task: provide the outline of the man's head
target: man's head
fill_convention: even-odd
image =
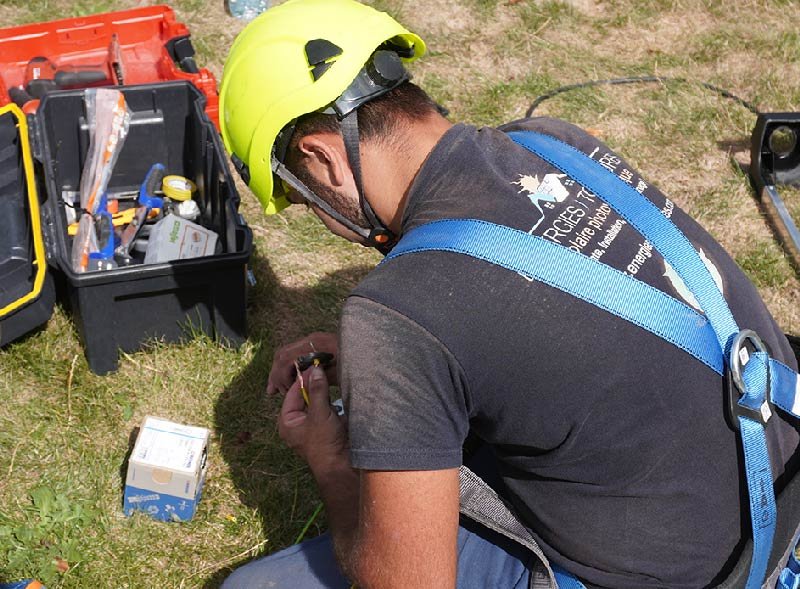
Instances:
[[[356,187],[347,170],[335,170],[338,164],[350,164],[343,141],[340,122],[334,114],[311,113],[298,119],[283,160],[287,168],[304,184],[344,216],[360,227],[371,230],[370,222],[360,205]],[[423,124],[427,118],[438,115],[437,105],[425,92],[411,82],[405,82],[399,86],[360,107],[358,115],[358,126],[361,145],[362,159],[369,159],[370,153],[380,152],[393,154],[398,158],[406,158],[415,147],[409,139],[414,125]],[[309,204],[304,197],[295,190],[290,190],[287,196],[290,202]],[[344,234],[326,219],[323,211],[316,209],[331,230],[339,234]],[[344,185],[336,187],[339,181]]]
[[[409,83],[403,63],[417,58],[426,50],[423,41],[387,15],[352,0],[292,0],[270,9],[248,26],[235,41],[226,63],[220,95],[222,135],[236,167],[270,214],[287,206],[287,184],[293,192],[371,244],[379,246],[386,230],[363,195],[359,141],[389,141],[394,127],[413,120],[416,113],[436,107],[419,89]],[[354,189],[359,197],[358,206],[344,217],[335,207]]]

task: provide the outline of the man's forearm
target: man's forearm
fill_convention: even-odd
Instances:
[[[348,457],[344,455],[321,464],[310,464],[312,472],[315,478],[324,504],[337,559],[344,574],[352,580],[356,580],[356,567],[359,503],[359,473],[350,466]]]

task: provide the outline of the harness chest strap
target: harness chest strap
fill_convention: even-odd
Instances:
[[[758,340],[740,331],[726,302],[692,244],[650,201],[601,165],[576,149],[548,136],[530,132],[509,133],[513,140],[562,171],[606,202],[652,243],[688,286],[705,311],[705,316],[654,288],[595,260],[530,234],[478,220],[442,220],[421,226],[408,233],[387,257],[387,261],[405,254],[423,251],[445,251],[461,253],[499,265],[550,285],[602,308],[659,336],[687,352],[722,375],[730,363],[739,367],[735,381],[742,396],[731,400],[731,419],[740,432],[745,456],[745,473],[748,485],[754,548],[746,588],[757,589],[765,578],[775,526],[775,501],[764,427],[771,414],[770,403],[797,417],[800,406],[797,374],[759,349],[748,360],[739,355],[748,339]],[[560,579],[558,586],[582,587],[578,581]],[[556,582],[554,574],[549,574],[551,582]],[[734,360],[726,363],[726,354]]]

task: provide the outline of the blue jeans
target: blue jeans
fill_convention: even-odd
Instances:
[[[249,563],[234,571],[222,585],[222,589],[349,589],[351,584],[341,573],[335,559],[330,535],[324,534],[318,537]],[[527,589],[529,585],[530,570],[534,557],[525,548],[478,524],[463,521],[458,531],[458,566],[457,589],[477,589],[500,588]]]

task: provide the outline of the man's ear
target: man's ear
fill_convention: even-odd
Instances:
[[[345,148],[341,136],[333,133],[314,133],[304,136],[299,140],[297,148],[302,158],[304,166],[314,176],[334,188],[340,188],[346,183],[347,175],[351,174]]]

